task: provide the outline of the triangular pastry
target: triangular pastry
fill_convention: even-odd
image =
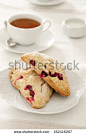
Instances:
[[[29,68],[25,70],[23,70],[18,68],[16,69],[12,69],[10,72],[10,78],[12,83],[14,87],[18,89],[23,96],[30,104],[33,108],[40,108],[44,106],[49,100],[53,92],[53,90],[39,75],[34,71],[30,68]]]
[[[29,64],[33,70],[35,70],[37,74],[47,82],[56,92],[63,96],[69,96],[70,94],[70,89],[68,81],[66,74],[67,73],[63,70],[62,69],[60,66],[60,64],[56,64],[56,61],[53,59],[49,57],[48,56],[41,53],[35,52],[31,53],[25,54],[22,56],[21,55],[21,59],[25,62]]]

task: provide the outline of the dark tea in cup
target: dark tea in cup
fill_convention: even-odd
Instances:
[[[42,25],[37,21],[32,19],[26,18],[20,18],[22,19],[17,19],[11,22],[10,24],[13,26],[20,28],[25,28],[25,29],[38,27],[38,26]]]

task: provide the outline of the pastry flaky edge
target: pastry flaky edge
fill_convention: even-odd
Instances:
[[[22,60],[31,66],[31,68],[37,72],[37,74],[39,74],[52,88],[58,93],[63,96],[69,96],[70,94],[70,89],[68,81],[66,74],[66,73],[60,66],[60,65],[59,63],[57,68],[56,65],[56,61],[50,57],[44,54],[36,52],[32,52],[34,53],[29,53],[25,54],[22,56],[21,57]],[[50,73],[54,75],[55,73],[59,73],[60,77],[61,76],[63,77],[61,78],[60,79],[64,79],[63,80],[59,80],[59,79],[58,77],[52,77],[49,75],[47,75],[49,76],[45,75],[46,77],[44,77],[40,74],[44,71],[46,74],[49,74]],[[51,69],[51,66],[50,66],[52,63],[54,68]],[[41,65],[41,69],[39,69],[39,65],[37,64],[40,64]]]
[[[38,109],[44,106],[45,106],[45,105],[49,100],[53,93],[53,89],[41,78],[38,74],[29,67],[30,68],[28,68],[25,70],[24,70],[17,68],[15,70],[15,68],[10,71],[10,79],[12,84],[15,88],[19,90],[22,95],[30,105],[34,108]],[[32,90],[33,90],[35,94],[33,98],[30,94],[30,90],[28,89],[25,90],[25,87],[28,85],[32,86]],[[15,81],[16,79],[20,77],[22,76],[23,78],[16,81],[16,84]]]

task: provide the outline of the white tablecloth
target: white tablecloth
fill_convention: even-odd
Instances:
[[[76,60],[76,62],[79,62],[79,70],[74,71],[81,76],[85,81],[86,83],[86,36],[82,37],[83,38],[75,39],[69,38],[62,32],[61,27],[61,23],[65,18],[72,17],[79,17],[86,20],[86,1],[84,0],[65,0],[65,2],[59,5],[47,7],[37,6],[30,3],[29,0],[1,0],[0,3],[0,28],[1,30],[4,26],[2,21],[7,20],[10,15],[20,13],[33,13],[40,16],[44,19],[50,20],[52,24],[50,30],[54,35],[56,39],[56,40],[53,46],[47,50],[42,52],[56,59],[60,62],[64,62],[65,64],[69,62],[73,62],[73,60]],[[55,128],[86,128],[86,91],[85,91],[77,105],[71,109],[65,112],[59,114],[49,115],[45,115],[33,114],[21,111],[11,106],[5,102],[0,97],[0,127],[1,129],[6,128],[12,129],[19,128],[28,129],[33,128],[37,128],[42,129],[46,128],[50,129]],[[4,67],[8,66],[8,63],[20,57],[20,54],[17,54],[10,52],[7,51],[0,46],[0,69],[1,71]],[[1,40],[0,43],[1,45]]]

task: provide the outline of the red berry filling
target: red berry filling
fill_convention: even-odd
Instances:
[[[30,103],[31,105],[33,100],[34,102],[34,97],[35,93],[32,89],[32,85],[27,85],[24,90],[28,90],[29,88],[30,92],[30,96],[33,96],[31,97],[26,97],[26,98]]]
[[[32,101],[34,101],[34,98],[32,96],[31,98],[27,97],[26,98],[30,103],[32,106]]]
[[[59,73],[56,73],[56,72],[53,74],[51,74],[50,70],[49,72],[49,76],[53,77],[57,77]]]
[[[59,80],[63,80],[63,74],[55,72],[53,75],[49,70],[49,74],[48,74],[44,71],[42,71],[40,75],[39,73],[40,77],[43,77],[41,78],[49,76],[54,77],[58,77]]]
[[[34,97],[31,97],[31,100],[34,101]]]
[[[31,60],[30,59],[30,64],[34,66],[35,66],[35,61]]]
[[[63,80],[63,74],[59,73],[58,78],[60,79],[58,80]]]
[[[35,93],[32,89],[30,92],[30,94],[33,98],[35,94]]]
[[[32,85],[27,85],[24,89],[25,90],[29,90],[27,89],[32,90]]]
[[[42,71],[40,75],[40,77],[47,77],[49,75],[44,71]]]
[[[15,80],[14,84],[16,85],[17,80],[22,79],[23,79],[23,76],[21,76]]]
[[[63,80],[63,75],[60,73],[54,72],[56,73],[52,74],[51,73],[49,70],[49,75],[52,77],[58,77],[59,80]]]
[[[32,89],[32,85],[27,85],[24,89],[24,90],[28,90],[29,88],[30,92],[30,94],[33,98],[35,94],[35,93]]]

